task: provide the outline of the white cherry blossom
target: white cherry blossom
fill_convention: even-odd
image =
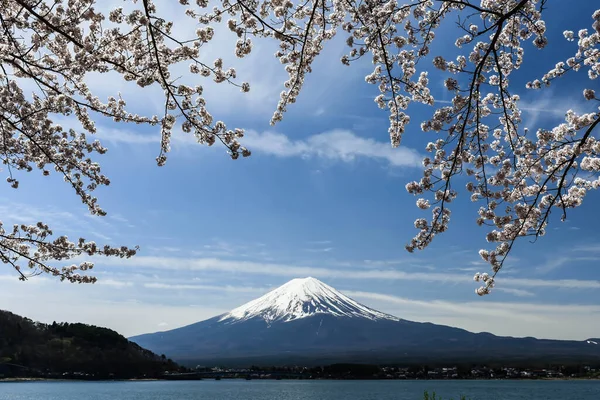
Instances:
[[[419,218],[414,222],[418,232],[405,248],[409,251],[422,250],[449,227],[452,203],[460,194],[456,176],[465,175],[469,199],[481,204],[473,221],[487,229],[485,236],[493,248],[480,251],[480,257],[490,265],[491,273],[474,276],[483,285],[475,291],[481,295],[490,293],[497,275],[517,238],[545,235],[552,210],[558,210],[565,219],[567,210],[581,205],[587,193],[600,186],[600,142],[593,133],[600,122],[595,86],[600,72],[600,9],[576,31],[564,31],[565,46],[573,46],[573,55],[542,75],[532,77],[524,89],[511,86],[512,76],[528,59],[524,49],[527,42],[542,50],[548,45],[547,26],[543,18],[546,1],[532,0],[363,0],[233,0],[173,2],[172,7],[183,7],[189,23],[199,25],[192,38],[176,38],[173,32],[174,21],[162,19],[153,0],[124,1],[124,6],[108,11],[98,0],[0,0],[0,57],[0,96],[2,140],[0,153],[10,187],[19,188],[19,172],[39,169],[45,175],[59,172],[93,214],[105,215],[91,192],[110,182],[90,156],[107,150],[93,138],[96,118],[109,118],[116,122],[153,125],[162,136],[156,163],[163,165],[167,160],[172,132],[176,125],[205,145],[224,144],[232,159],[249,156],[251,150],[242,146],[244,131],[214,120],[203,94],[202,80],[237,85],[243,93],[250,91],[250,83],[237,81],[238,72],[224,65],[222,57],[207,63],[201,56],[204,44],[212,42],[216,25],[222,21],[237,39],[232,52],[238,57],[251,57],[253,46],[259,40],[275,40],[280,45],[275,55],[289,75],[270,123],[279,123],[290,105],[294,104],[326,42],[342,34],[349,49],[340,61],[348,66],[367,56],[374,66],[364,81],[377,87],[376,106],[389,112],[388,133],[392,146],[398,146],[410,125],[413,102],[432,107],[431,118],[412,123],[432,138],[426,149],[422,178],[406,185],[407,192],[418,195],[416,206],[431,213],[430,219]],[[94,280],[75,271],[91,269],[89,263],[57,269],[46,264],[50,260],[65,260],[81,254],[129,257],[136,253],[133,249],[101,247],[84,240],[70,242],[66,237],[52,238],[52,231],[42,222],[31,226],[0,227],[0,258],[26,277],[26,267],[78,282]],[[551,129],[526,130],[523,126],[518,92],[522,89],[541,90],[568,73],[584,73],[591,81],[580,89],[590,108],[582,114],[566,109],[564,121]],[[115,95],[103,101],[90,90],[85,79],[88,72],[113,73],[142,87],[159,86],[164,94],[164,112],[160,115],[139,115],[129,111],[126,96]],[[430,87],[430,72],[443,75],[445,88],[454,96],[449,104],[437,105]],[[434,40],[458,47],[455,59],[430,53]],[[171,73],[175,64],[187,65],[194,84],[183,84]],[[55,122],[56,114],[78,118],[80,130],[67,130]],[[460,24],[454,36],[436,34],[442,23]],[[26,79],[40,89],[31,97],[19,84]]]

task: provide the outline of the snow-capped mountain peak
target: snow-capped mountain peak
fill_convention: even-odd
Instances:
[[[315,278],[309,277],[294,279],[262,296],[241,306],[222,316],[219,321],[231,320],[233,322],[257,318],[263,319],[269,323],[276,321],[287,322],[311,316],[317,314],[329,314],[338,317],[364,318],[371,320],[388,320],[399,321],[396,317],[377,311],[362,305]]]

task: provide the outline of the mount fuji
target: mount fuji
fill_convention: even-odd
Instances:
[[[575,341],[541,340],[533,338],[498,337],[488,333],[472,333],[462,329],[428,323],[411,322],[370,308],[357,302],[317,279],[310,278],[294,279],[258,298],[228,312],[210,319],[168,331],[146,334],[129,339],[158,354],[164,354],[183,364],[216,363],[223,365],[247,365],[251,363],[288,364],[322,364],[336,362],[370,362],[374,363],[395,362],[415,363],[472,362],[521,362],[525,361],[560,362],[572,360],[600,362],[600,346],[590,345],[590,341],[599,340]]]
[[[315,278],[310,277],[302,279],[294,279],[259,298],[243,305],[222,316],[219,321],[238,322],[256,318],[262,319],[268,324],[275,322],[288,322],[321,314],[328,314],[336,317],[359,318],[375,321],[380,320],[386,320],[399,321],[399,318],[374,310],[360,304]]]

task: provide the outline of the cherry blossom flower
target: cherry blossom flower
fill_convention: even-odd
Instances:
[[[8,174],[7,183],[16,190],[19,186],[18,172],[40,169],[43,175],[60,173],[93,215],[105,215],[92,194],[97,187],[111,183],[91,157],[107,151],[99,142],[91,139],[96,131],[94,118],[109,118],[118,123],[148,124],[160,130],[161,140],[156,159],[159,166],[167,162],[172,132],[178,125],[204,145],[223,144],[232,159],[250,156],[251,150],[242,146],[244,131],[214,120],[203,94],[202,79],[238,86],[243,93],[251,90],[248,82],[237,83],[238,71],[225,65],[222,57],[207,63],[201,55],[203,46],[214,40],[214,27],[222,21],[237,39],[233,52],[237,57],[250,57],[257,40],[276,40],[280,46],[274,55],[289,74],[270,123],[281,122],[289,106],[295,103],[326,42],[342,34],[349,49],[340,62],[348,66],[367,56],[374,66],[364,80],[377,88],[376,106],[389,112],[388,133],[392,147],[399,145],[411,122],[410,112],[415,102],[432,107],[431,118],[416,123],[424,133],[437,138],[426,146],[422,178],[406,185],[407,192],[418,195],[417,208],[431,213],[430,217],[415,220],[416,236],[405,246],[409,252],[426,248],[436,236],[448,230],[452,204],[459,194],[455,176],[464,175],[469,198],[479,205],[473,221],[486,229],[485,236],[492,248],[479,251],[492,270],[474,277],[484,284],[475,291],[481,296],[490,293],[499,271],[517,239],[545,235],[552,210],[558,210],[564,220],[568,209],[581,206],[587,193],[600,186],[600,142],[593,133],[600,121],[597,97],[589,86],[580,89],[591,108],[585,114],[566,109],[564,121],[549,129],[528,130],[523,127],[519,96],[511,88],[512,74],[528,59],[524,49],[527,42],[542,50],[548,46],[547,26],[543,16],[545,2],[534,0],[422,0],[398,1],[308,0],[302,3],[290,0],[223,0],[210,3],[206,0],[178,1],[190,23],[199,25],[192,38],[176,38],[173,32],[174,22],[162,19],[153,0],[139,0],[103,13],[97,0],[15,0],[2,3],[0,92],[2,141],[0,156]],[[0,227],[0,258],[26,277],[22,265],[80,283],[93,280],[74,271],[88,271],[92,264],[54,268],[47,264],[81,255],[133,256],[135,249],[102,247],[84,240],[70,242],[64,235],[52,240],[52,231],[42,222],[32,226]],[[541,90],[565,74],[581,72],[594,81],[600,74],[600,9],[576,31],[563,31],[567,45],[573,45],[573,55],[540,76],[532,76],[525,89]],[[159,86],[164,94],[164,112],[160,115],[139,115],[129,111],[126,98],[116,95],[102,102],[84,82],[87,72],[114,73],[142,87]],[[451,103],[438,106],[430,88],[430,67],[443,76],[445,88],[453,95]],[[458,47],[455,59],[430,53],[434,39]],[[187,86],[171,73],[174,64],[187,64],[195,83]],[[77,118],[81,130],[66,130],[52,120],[56,113]],[[445,21],[461,25],[455,36],[436,34]],[[40,89],[30,98],[19,84],[27,79]]]

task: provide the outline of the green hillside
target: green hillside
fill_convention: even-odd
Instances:
[[[78,323],[59,323],[47,324],[36,322],[9,312],[0,310],[0,377],[60,377],[94,379],[113,378],[117,379],[140,378],[157,378],[166,371],[175,371],[180,369],[175,363],[163,356],[159,356],[128,340],[116,332],[109,329]]]

